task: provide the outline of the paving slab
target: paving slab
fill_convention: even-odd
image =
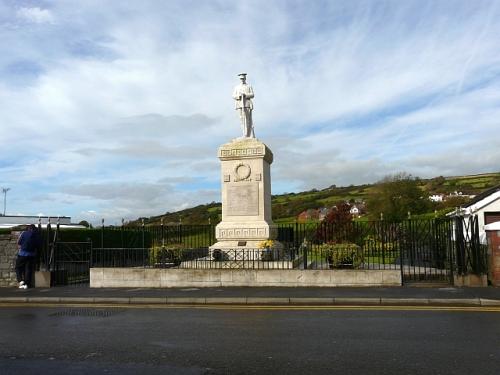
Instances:
[[[388,305],[386,306],[397,305],[416,306],[429,305],[429,299],[425,298],[381,298],[381,305]]]
[[[98,303],[107,304],[105,303],[114,304],[129,304],[130,302],[130,298],[128,297],[95,297],[94,299],[94,303]]]
[[[208,297],[204,300],[206,304],[228,304],[239,305],[243,305],[247,303],[247,298],[245,297]]]
[[[380,305],[382,299],[378,298],[359,298],[353,297],[355,298],[349,297],[335,297],[333,302],[337,305]]]
[[[256,305],[260,304],[273,305],[287,305],[291,302],[289,297],[248,297],[247,300],[247,304],[251,304]]]
[[[500,300],[485,299],[481,298],[480,301],[481,306],[500,306]]]
[[[167,297],[130,297],[130,304],[166,304],[167,302]]]
[[[429,299],[429,304],[432,305],[443,305],[464,306],[480,306],[480,300],[477,298],[465,298],[461,299],[453,298],[433,298]]]
[[[335,304],[352,305],[424,305],[485,306],[500,306],[500,288],[490,287],[479,288],[457,287],[366,287],[315,287],[311,288],[299,287],[272,287],[250,288],[246,287],[176,288],[90,288],[86,286],[68,287],[36,288],[24,290],[13,287],[0,288],[0,303],[26,303],[35,302],[60,303],[157,304],[233,304],[302,305],[306,304],[323,305]]]
[[[206,304],[206,298],[188,297],[167,297],[166,299],[166,303],[169,304],[193,304],[202,305]]]
[[[334,298],[322,297],[290,297],[290,304],[295,305],[333,305],[334,303]]]

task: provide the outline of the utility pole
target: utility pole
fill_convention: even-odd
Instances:
[[[2,188],[2,191],[4,195],[4,205],[3,216],[7,215],[6,214],[6,198],[7,192],[11,189],[9,188]]]

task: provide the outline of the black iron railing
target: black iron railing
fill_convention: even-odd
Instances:
[[[350,222],[341,224],[329,223],[294,223],[278,225],[278,240],[283,246],[280,250],[246,249],[241,248],[208,250],[215,242],[215,225],[172,225],[128,227],[105,227],[94,229],[73,231],[69,230],[61,231],[57,226],[42,231],[44,248],[40,255],[40,266],[50,270],[68,269],[68,265],[86,261],[80,258],[87,256],[89,267],[143,267],[166,268],[242,268],[265,269],[357,269],[400,270],[404,282],[421,281],[451,281],[454,274],[465,274],[469,273],[484,274],[487,266],[485,248],[479,242],[479,231],[476,218],[448,218],[427,220],[408,220],[397,223],[382,221]],[[80,255],[67,251],[61,243],[91,243],[92,250]]]
[[[164,247],[154,248],[93,248],[92,253],[91,267],[135,267],[158,268],[181,268],[204,269],[233,268],[262,269],[375,269],[399,269],[399,256],[392,250],[386,252],[382,249],[376,251],[372,248],[363,248],[353,244],[323,245],[309,244],[305,241],[301,246],[270,249],[227,249],[189,248],[185,249]]]

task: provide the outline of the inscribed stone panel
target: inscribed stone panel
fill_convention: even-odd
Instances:
[[[227,186],[227,214],[231,216],[255,216],[259,214],[259,189],[258,183],[239,183]]]

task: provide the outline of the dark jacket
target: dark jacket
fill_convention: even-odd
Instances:
[[[40,247],[41,241],[38,231],[34,230],[27,230],[22,232],[18,240],[19,250],[19,256],[35,256],[37,251]]]

